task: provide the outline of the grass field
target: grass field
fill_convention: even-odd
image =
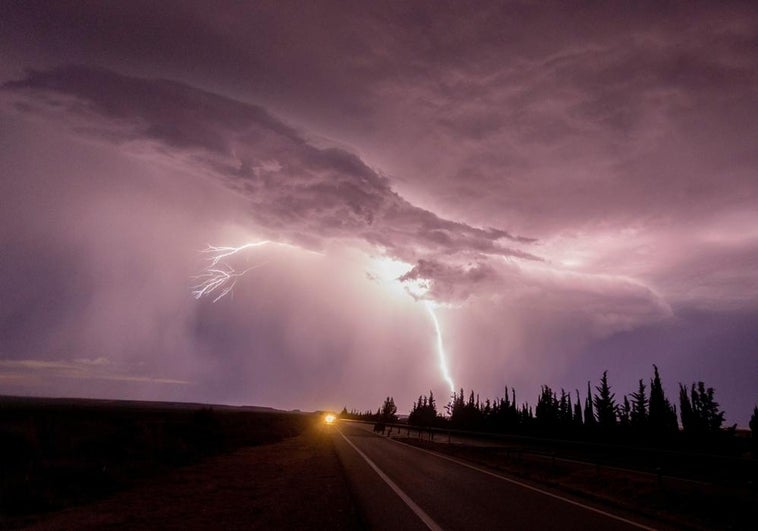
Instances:
[[[276,494],[276,481],[309,461],[326,463],[320,479],[341,480],[339,464],[329,457],[331,445],[319,431],[320,416],[248,408],[212,407],[197,405],[127,402],[2,398],[0,402],[0,528],[36,525],[57,513],[66,515],[67,522],[88,521],[87,515],[95,514],[92,503],[107,503],[109,519],[138,518],[135,508],[158,514],[169,510],[176,516],[185,513],[183,528],[194,518],[207,513],[197,491],[209,493],[217,486],[216,498],[217,512],[224,499],[234,500],[242,496],[269,501],[257,506],[246,498],[246,508],[258,507],[257,516],[265,518],[282,511],[293,515],[286,502],[299,494],[289,487]],[[351,506],[342,499],[339,504],[343,513]],[[300,483],[304,488],[310,480],[301,478]],[[116,525],[131,527],[128,521]],[[152,504],[164,509],[148,509]],[[98,527],[96,517],[91,526]]]

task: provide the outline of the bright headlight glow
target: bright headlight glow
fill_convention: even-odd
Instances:
[[[333,424],[336,420],[336,416],[332,414],[327,414],[324,418],[325,423],[328,424]]]

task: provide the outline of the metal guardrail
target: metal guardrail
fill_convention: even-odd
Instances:
[[[758,459],[646,447],[519,435],[482,432],[431,427],[423,427],[397,423],[385,423],[385,435],[407,436],[437,442],[466,445],[467,441],[489,442],[493,445],[474,444],[470,446],[483,446],[502,447],[517,455],[527,455],[552,461],[612,469],[657,477],[660,482],[663,477],[700,483],[712,483],[726,480],[754,486],[758,484]],[[373,421],[342,419],[342,421],[373,425]],[[577,453],[581,455],[561,456],[560,453],[568,454]],[[593,454],[591,459],[580,454]],[[710,477],[707,481],[702,480],[704,476]]]

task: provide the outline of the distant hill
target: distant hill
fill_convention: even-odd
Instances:
[[[221,404],[212,404],[188,402],[171,402],[109,399],[75,398],[45,397],[13,396],[0,395],[0,410],[4,405],[51,406],[94,407],[110,407],[133,408],[167,410],[182,410],[187,409],[210,408],[217,410],[225,410],[246,411],[264,413],[300,413],[299,410],[289,411],[263,406],[237,406]]]

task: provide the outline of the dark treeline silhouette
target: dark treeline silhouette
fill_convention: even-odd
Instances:
[[[422,396],[414,403],[408,420],[410,424],[421,426],[446,426],[462,430],[533,434],[566,437],[630,435],[645,438],[664,439],[679,432],[676,409],[665,396],[658,369],[654,366],[654,373],[648,385],[641,379],[636,391],[618,400],[608,380],[607,371],[603,372],[599,384],[593,387],[590,381],[583,400],[579,390],[575,390],[573,394],[563,389],[557,392],[547,385],[542,386],[534,409],[527,402],[517,403],[515,389],[506,387],[502,398],[481,400],[472,390],[466,399],[464,389],[452,395],[444,417],[437,412],[433,395]],[[720,431],[724,417],[713,397],[713,389],[700,382],[692,385],[691,392],[682,393],[683,426],[686,433],[714,433]]]
[[[482,400],[473,390],[467,396],[463,389],[451,395],[449,402],[440,410],[432,392],[420,396],[413,404],[408,419],[409,425],[511,434],[530,435],[559,438],[605,440],[656,445],[680,444],[684,442],[691,446],[727,441],[733,438],[737,427],[723,428],[725,415],[714,396],[714,389],[699,381],[688,387],[680,383],[678,405],[674,405],[665,394],[657,366],[653,365],[653,374],[649,380],[640,379],[635,391],[620,398],[614,393],[606,371],[602,373],[599,383],[595,385],[588,381],[584,396],[578,389],[571,393],[561,388],[559,393],[546,384],[542,386],[534,408],[527,402],[517,402],[515,390],[506,386],[502,397]],[[342,411],[342,417],[392,423],[397,417],[393,397],[387,397],[381,407],[375,412]],[[758,449],[758,406],[749,422]]]
[[[398,421],[397,410],[393,397],[387,396],[383,404],[375,413],[370,410],[361,412],[356,410],[351,410],[349,412],[345,406],[340,414],[341,418],[357,420],[363,420],[388,423],[393,423]]]

